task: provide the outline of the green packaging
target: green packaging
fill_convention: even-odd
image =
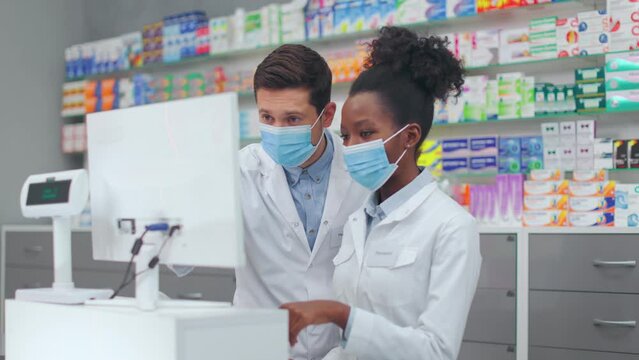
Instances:
[[[577,84],[584,83],[605,81],[605,73],[603,67],[595,67],[593,68],[587,68],[575,69],[575,80]]]

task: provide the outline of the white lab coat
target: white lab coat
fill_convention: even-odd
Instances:
[[[391,360],[413,360],[456,359],[460,348],[468,314],[478,281],[481,262],[478,230],[474,219],[459,205],[437,188],[434,182],[423,188],[376,226],[366,240],[366,215],[363,208],[351,216],[345,228],[342,246],[334,261],[335,266],[334,285],[339,301],[356,307],[352,328],[345,349],[338,347],[332,350],[325,359]]]
[[[234,306],[254,308],[275,308],[284,303],[317,299],[335,299],[332,284],[334,266],[332,261],[340,247],[344,225],[350,215],[362,205],[370,193],[352,180],[343,161],[342,141],[336,135],[333,135],[334,151],[328,188],[321,224],[312,253],[303,226],[300,220],[282,167],[274,162],[259,144],[251,145],[240,151],[241,183],[241,197],[244,216],[244,236],[247,266],[236,269],[237,286],[234,301]],[[297,345],[292,349],[292,357],[296,360],[301,359],[310,360],[323,358],[327,352],[339,343],[339,329],[332,324],[309,328],[300,334]]]

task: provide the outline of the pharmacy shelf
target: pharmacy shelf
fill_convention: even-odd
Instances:
[[[486,23],[498,23],[506,17],[514,16],[518,14],[539,11],[550,8],[559,10],[563,9],[573,9],[577,11],[597,8],[600,0],[557,0],[552,2],[486,12],[475,15],[441,20],[427,21],[400,25],[419,31],[423,30],[446,29],[454,30],[458,26]],[[160,71],[171,68],[186,67],[197,64],[226,59],[266,53],[276,48],[280,44],[251,48],[237,49],[215,54],[205,55],[167,63],[162,62],[144,65],[139,67],[107,73],[86,76],[77,78],[67,79],[67,82],[115,77],[125,77],[135,73]],[[348,41],[357,41],[369,39],[376,35],[377,30],[366,30],[357,32],[324,37],[297,42],[309,46]],[[479,71],[481,68],[468,70]],[[487,68],[492,70],[492,66]]]

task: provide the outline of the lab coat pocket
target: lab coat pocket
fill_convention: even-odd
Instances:
[[[391,312],[398,311],[403,306],[416,303],[423,289],[417,288],[421,285],[425,285],[419,280],[420,276],[416,263],[418,256],[418,248],[405,247],[396,249],[393,253],[393,257],[381,257],[371,264],[369,259],[368,267],[370,283],[369,285],[368,296],[378,309],[387,309]]]
[[[416,261],[418,253],[418,248],[406,247],[401,250],[398,255],[396,259],[395,264],[390,268],[395,269],[411,265]]]
[[[330,237],[330,247],[333,248],[338,248],[340,247],[342,243],[343,233],[342,231],[333,231]]]

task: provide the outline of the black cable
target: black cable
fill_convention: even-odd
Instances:
[[[143,244],[143,239],[148,230],[143,233],[140,238],[136,240],[131,251],[132,255],[126,270],[125,276],[121,284],[111,297],[111,299],[115,298],[120,292],[134,281],[136,280],[136,278],[146,272],[155,268],[160,261],[160,256],[164,248],[169,241],[173,236],[175,232],[181,229],[181,225],[175,225],[170,228],[169,234],[162,243],[157,255],[152,258],[149,263],[147,269],[141,271],[137,273],[133,273],[132,277],[127,280],[131,269],[134,258],[139,253],[140,249]]]
[[[114,299],[119,293],[125,287],[129,284],[131,280],[127,280],[131,272],[134,259],[139,253],[141,248],[143,244],[143,240],[148,231],[149,230],[145,230],[142,234],[134,243],[131,250],[131,257],[129,261],[122,281],[120,285],[114,292],[110,299]],[[135,273],[132,278],[135,279]]]

